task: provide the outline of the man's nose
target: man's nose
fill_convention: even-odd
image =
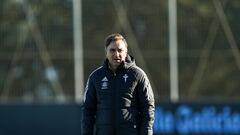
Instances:
[[[115,56],[119,56],[121,54],[117,51],[115,51],[114,54]]]

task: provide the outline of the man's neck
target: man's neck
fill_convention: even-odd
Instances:
[[[118,66],[115,67],[109,64],[108,65],[110,70],[111,70],[115,73],[118,67]]]

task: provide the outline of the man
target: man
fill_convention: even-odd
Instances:
[[[154,109],[155,109],[153,92],[149,81],[146,75],[143,70],[136,66],[134,58],[128,54],[127,43],[123,36],[117,33],[116,34],[112,34],[107,37],[105,43],[105,47],[106,59],[103,65],[92,72],[88,79],[85,91],[83,106],[82,133],[82,135],[94,135],[94,128],[97,135],[152,135],[153,133],[152,129],[153,125],[154,117]]]

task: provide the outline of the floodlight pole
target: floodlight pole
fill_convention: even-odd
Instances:
[[[83,50],[82,31],[82,9],[81,0],[73,0],[73,23],[74,41],[74,66],[75,84],[75,100],[77,103],[81,103],[83,98],[84,88],[84,80],[83,55]]]
[[[168,0],[169,18],[169,48],[170,66],[170,98],[172,102],[176,102],[179,100],[179,96],[178,79],[178,60],[177,43],[177,1],[175,0]]]

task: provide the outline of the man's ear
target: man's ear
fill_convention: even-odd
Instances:
[[[105,50],[105,55],[107,55],[107,48],[105,46],[104,52]]]

